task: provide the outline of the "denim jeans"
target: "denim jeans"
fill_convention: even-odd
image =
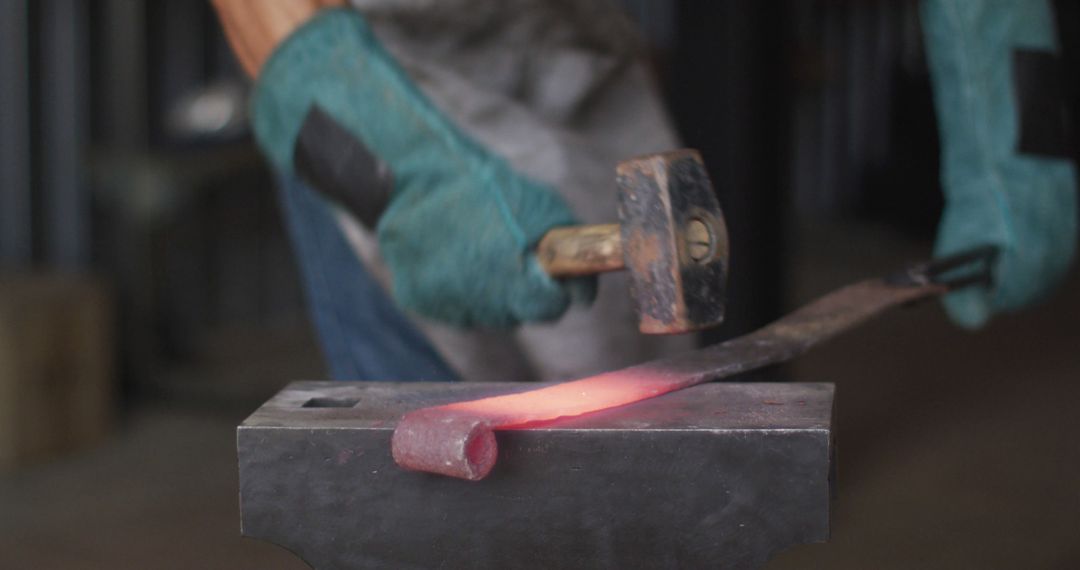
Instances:
[[[348,243],[335,217],[332,204],[295,176],[281,174],[278,178],[281,205],[303,280],[310,311],[331,376],[335,380],[400,381],[456,381],[457,376],[422,333],[409,321],[362,263]]]

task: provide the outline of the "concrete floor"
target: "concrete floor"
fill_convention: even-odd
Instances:
[[[235,456],[235,426],[242,416],[203,415],[151,408],[134,414],[117,439],[97,450],[0,479],[0,569],[158,569],[162,570],[308,568],[277,547],[239,537]]]
[[[987,330],[973,334],[954,329],[934,303],[903,310],[819,349],[788,369],[792,379],[837,383],[839,476],[832,540],[826,544],[800,547],[780,555],[768,568],[1080,568],[1080,301],[1080,276],[1074,274],[1058,296],[1036,310],[996,320]],[[147,407],[133,414],[115,439],[97,450],[0,477],[0,568],[67,569],[305,568],[284,550],[238,537],[234,428],[244,414]],[[800,301],[854,279],[891,270],[902,259],[919,259],[926,250],[876,229],[810,230],[796,258],[794,288]]]
[[[827,544],[801,547],[778,557],[769,568],[1080,568],[1080,345],[1080,275],[1075,272],[1056,295],[1042,306],[1018,315],[1002,317],[980,332],[969,334],[950,325],[936,302],[901,310],[800,358],[791,374],[795,380],[834,381],[837,385],[839,471],[832,540]],[[840,233],[814,232],[814,251],[803,251],[795,274],[802,277],[798,291],[823,291],[863,274],[883,273],[902,256],[917,260],[925,249],[901,244],[891,235],[864,230],[858,240]]]

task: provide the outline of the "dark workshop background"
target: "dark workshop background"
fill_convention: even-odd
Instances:
[[[0,568],[302,568],[284,550],[239,538],[233,429],[247,414],[290,379],[317,379],[324,373],[269,176],[246,131],[244,82],[206,2],[186,0],[0,0]],[[826,290],[928,255],[941,205],[936,130],[916,5],[913,1],[637,1],[623,2],[644,29],[675,120],[688,146],[702,150],[727,212],[734,252],[730,323],[711,338],[743,332]],[[1075,274],[1049,302],[971,334],[951,327],[935,303],[908,309],[851,334],[770,377],[838,383],[839,472],[833,540],[783,553],[769,568],[1080,568],[1080,398],[1080,292]]]

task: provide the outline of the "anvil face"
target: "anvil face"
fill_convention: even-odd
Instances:
[[[537,388],[536,384],[301,382],[289,385],[237,428],[243,535],[273,542],[297,554],[316,569],[389,568],[754,568],[789,546],[827,540],[830,496],[833,388],[831,384],[706,384],[632,405],[560,421],[540,428],[498,432],[499,462],[486,480],[473,482],[401,470],[390,456],[390,439],[398,418],[411,409]]]

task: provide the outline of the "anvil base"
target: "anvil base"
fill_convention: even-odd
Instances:
[[[487,480],[472,482],[401,470],[390,455],[391,434],[400,415],[411,409],[537,388],[537,384],[301,382],[291,384],[252,415],[237,429],[243,534],[284,546],[318,570],[385,568],[551,569],[556,568],[756,568],[781,550],[800,544],[827,540],[831,489],[833,389],[832,384],[778,383],[715,383],[702,385],[629,406],[560,421],[542,428],[498,432],[499,460]]]

